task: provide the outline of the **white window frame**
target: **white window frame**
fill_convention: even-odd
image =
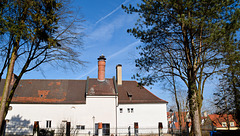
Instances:
[[[227,127],[227,123],[226,122],[222,122],[222,127]]]
[[[233,127],[235,126],[234,122],[230,122],[230,126]]]

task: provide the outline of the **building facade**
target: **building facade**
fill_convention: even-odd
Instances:
[[[98,134],[98,123],[101,122],[103,129],[103,133],[107,135],[115,134],[120,135],[134,132],[133,128],[137,126],[139,134],[144,133],[158,133],[159,124],[162,124],[164,133],[167,133],[167,102],[159,98],[146,89],[135,81],[122,81],[122,66],[117,64],[116,71],[116,78],[105,78],[105,68],[106,60],[104,56],[100,56],[98,59],[98,78],[88,78],[84,80],[21,80],[15,94],[7,116],[7,127],[6,132],[13,133],[32,133],[32,128],[35,121],[39,122],[40,128],[46,128],[50,130],[61,131],[62,126],[69,122],[71,123],[71,128],[73,128],[76,133],[87,135]],[[1,89],[3,87],[4,80],[0,85]]]

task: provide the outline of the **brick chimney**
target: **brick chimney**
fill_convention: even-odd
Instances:
[[[117,81],[117,85],[122,85],[122,65],[120,64],[119,63],[116,67],[116,73]]]
[[[99,56],[98,61],[98,80],[100,81],[104,81],[105,79],[105,70],[106,60],[105,62],[106,59],[104,55],[102,54],[103,55]]]

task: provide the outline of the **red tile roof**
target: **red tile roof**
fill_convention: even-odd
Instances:
[[[115,90],[114,83],[113,79],[106,79],[103,81],[99,81],[96,79],[87,79],[89,80],[88,84],[87,95],[94,96],[92,95],[97,96],[107,96],[116,95]]]
[[[153,103],[166,103],[168,102],[159,98],[153,94],[143,87],[140,87],[136,81],[123,81],[123,85],[116,85],[114,79],[107,79],[104,81],[99,81],[93,78],[86,80],[45,80],[35,79],[21,80],[16,90],[13,98],[12,103],[34,103],[41,104],[39,103],[52,104],[81,104],[86,103],[86,96],[111,96],[118,95],[119,102],[120,104]],[[4,78],[0,83],[0,93],[2,94],[3,87],[5,82]],[[132,97],[131,99],[129,98],[130,94]]]
[[[21,80],[16,90],[13,98],[12,103],[44,103],[48,104],[55,103],[62,103],[60,104],[69,103],[85,103],[85,87],[86,81],[84,80],[38,80],[40,79],[35,80],[31,79],[32,80]],[[0,93],[2,94],[3,87],[6,80],[2,80],[0,83]]]
[[[140,87],[136,81],[123,81],[122,84],[117,86],[118,90],[119,102],[121,104],[125,104],[142,103],[168,103],[168,102],[159,98],[153,94],[145,88],[141,86]]]
[[[222,128],[223,126],[222,127],[222,122],[228,122],[226,121],[233,122],[234,122],[234,127],[238,126],[237,125],[237,124],[232,115],[231,114],[229,115],[225,114],[221,115],[215,114],[211,114],[209,115],[208,115],[212,122],[214,126],[218,128]]]

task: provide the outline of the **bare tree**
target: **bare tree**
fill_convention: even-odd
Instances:
[[[0,57],[2,58],[0,78],[2,78],[4,72],[7,72],[1,101],[0,118],[0,122],[1,134],[3,130],[3,122],[8,112],[8,109],[16,89],[22,77],[25,73],[37,68],[44,63],[51,63],[53,65],[60,66],[67,63],[71,66],[71,64],[77,65],[81,65],[84,63],[79,59],[80,53],[81,42],[79,42],[82,36],[80,24],[83,19],[74,16],[70,10],[68,0],[47,0],[49,1],[41,0],[9,0],[0,2],[0,21],[0,26],[4,26],[4,33],[1,33],[2,42],[0,44],[0,50],[1,52]],[[14,71],[15,68],[20,68],[20,72]],[[77,26],[77,29],[73,28]]]

